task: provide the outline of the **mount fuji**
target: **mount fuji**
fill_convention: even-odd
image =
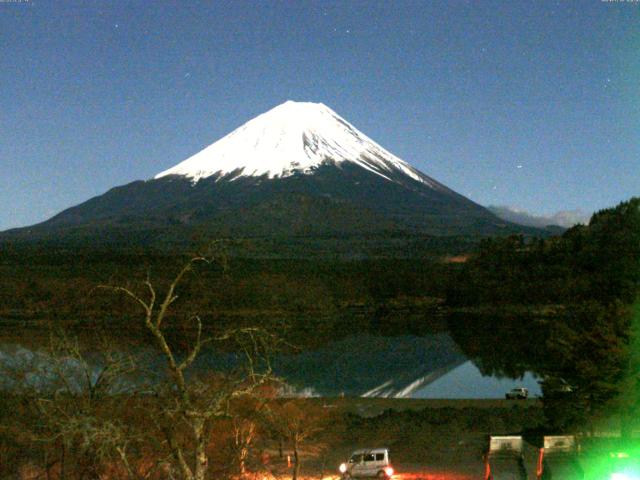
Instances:
[[[249,121],[221,139],[187,159],[147,180],[134,182],[114,188],[103,194],[62,212],[41,224],[6,232],[2,236],[29,238],[59,238],[68,237],[145,243],[161,237],[173,241],[196,234],[254,237],[292,237],[398,235],[491,235],[522,230],[421,172],[383,148],[324,104],[288,101]]]

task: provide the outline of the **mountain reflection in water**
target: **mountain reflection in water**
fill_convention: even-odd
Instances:
[[[339,339],[318,349],[279,355],[273,359],[275,373],[289,384],[288,394],[310,396],[350,396],[416,398],[498,398],[515,385],[528,387],[533,395],[539,394],[539,387],[532,375],[526,375],[522,381],[500,380],[493,377],[483,377],[479,370],[464,355],[448,333],[436,333],[425,335],[377,336],[364,333]],[[31,362],[43,366],[51,362],[46,351],[13,343],[0,344],[0,361],[14,365]],[[203,351],[193,368],[198,372],[202,373],[215,369],[232,369],[235,363],[233,355],[212,350]],[[124,347],[123,354],[134,355],[144,371],[152,371],[156,374],[164,371],[163,358],[149,347],[139,347],[135,350]],[[36,379],[32,374],[21,379],[35,385],[45,385],[48,379],[41,377]],[[95,366],[97,372],[100,368],[99,356],[89,355],[86,359]],[[135,383],[148,383],[148,378],[128,379]],[[18,386],[4,380],[4,388],[14,389]],[[75,370],[71,362],[66,364],[71,373]]]
[[[513,388],[524,387],[528,389],[530,397],[541,396],[540,386],[535,376],[528,372],[520,379],[499,378],[494,376],[484,376],[472,361],[467,361],[436,380],[413,393],[412,398],[433,398],[462,399],[504,398],[505,393]]]

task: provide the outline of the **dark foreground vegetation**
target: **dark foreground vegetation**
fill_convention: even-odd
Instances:
[[[447,304],[471,312],[450,323],[455,339],[484,372],[501,373],[512,377],[522,375],[526,371],[535,371],[543,380],[544,408],[551,427],[557,431],[580,429],[592,430],[594,420],[620,414],[623,435],[630,435],[628,419],[638,413],[640,394],[640,338],[640,318],[637,301],[640,284],[640,199],[635,198],[616,207],[594,214],[588,226],[576,226],[554,239],[527,241],[520,237],[486,240],[471,261],[467,262],[447,294]]]
[[[46,362],[38,362],[34,355],[16,356],[2,362],[2,378],[13,387],[0,400],[0,463],[3,475],[12,478],[68,478],[79,479],[110,478],[175,478],[198,480],[247,476],[250,472],[259,475],[290,475],[296,480],[306,458],[315,472],[333,471],[338,460],[344,457],[355,443],[384,441],[395,446],[405,443],[411,431],[417,442],[427,431],[440,436],[447,432],[448,452],[464,438],[469,436],[473,456],[480,437],[494,427],[523,429],[523,423],[537,417],[529,412],[464,408],[461,415],[451,408],[395,413],[389,411],[365,421],[350,408],[349,400],[289,400],[278,397],[281,382],[271,371],[271,356],[287,343],[263,326],[235,326],[213,332],[204,332],[202,319],[196,315],[187,317],[193,326],[181,337],[170,326],[182,281],[201,263],[208,265],[212,257],[192,257],[167,285],[160,287],[146,279],[140,288],[118,285],[102,285],[97,288],[124,297],[138,308],[136,319],[164,360],[158,371],[146,371],[134,354],[113,348],[109,336],[99,337],[89,347],[63,328],[51,333]],[[193,366],[205,345],[212,343],[236,353],[239,359],[229,370],[193,371]],[[442,444],[422,441],[398,456],[399,461],[419,460],[427,451],[442,461]]]
[[[26,476],[29,469],[37,478],[178,478],[190,480],[264,472],[290,458],[290,472],[296,479],[305,457],[334,464],[333,454],[342,456],[352,447],[372,440],[399,446],[428,432],[440,441],[416,450],[421,455],[452,455],[478,445],[485,433],[536,431],[594,433],[597,420],[617,415],[624,435],[631,435],[640,402],[640,329],[634,307],[640,283],[640,198],[595,214],[588,226],[577,226],[560,236],[542,241],[515,237],[483,241],[478,250],[467,255],[394,259],[262,259],[228,254],[219,246],[209,255],[172,256],[155,252],[46,251],[5,245],[0,257],[0,313],[4,338],[45,345],[51,361],[46,365],[31,362],[28,355],[19,362],[3,360],[3,379],[13,380],[11,392],[1,397],[0,458],[4,476]],[[445,409],[392,413],[365,420],[339,405],[276,399],[281,383],[272,373],[270,359],[280,349],[307,349],[355,331],[390,335],[448,330],[465,353],[485,372],[514,377],[533,370],[543,381],[542,407],[455,412]],[[142,364],[112,348],[115,339],[146,343],[160,352],[162,377],[145,372],[146,383],[135,382]],[[191,367],[205,345],[213,345],[238,357],[233,369],[192,372]]]
[[[201,315],[205,329],[222,329],[232,325],[278,322],[289,326],[288,339],[297,344],[309,341],[319,343],[356,331],[371,331],[382,335],[407,332],[422,333],[446,328],[441,313],[446,290],[446,279],[454,273],[449,264],[431,258],[338,260],[326,259],[250,259],[229,255],[222,264],[199,265],[197,270],[182,281],[177,311],[184,317],[190,312]],[[100,284],[139,286],[147,276],[159,285],[166,285],[189,256],[152,252],[126,253],[91,251],[27,251],[15,247],[0,251],[0,320],[8,336],[10,329],[38,328],[52,323],[81,331],[100,325],[123,336],[140,334],[140,324],[134,320],[137,314],[136,305],[122,297],[110,295],[95,289]],[[310,329],[315,332],[313,336],[306,335]]]
[[[337,467],[356,448],[369,445],[385,445],[391,449],[394,463],[400,471],[415,465],[438,467],[480,465],[489,433],[518,433],[534,431],[544,420],[540,405],[532,402],[438,401],[416,401],[411,409],[405,409],[403,400],[385,401],[387,409],[367,418],[355,413],[363,402],[359,399],[266,399],[260,402],[241,400],[229,406],[228,417],[216,419],[212,426],[206,452],[210,467],[205,478],[292,478],[317,478],[337,474]],[[161,418],[167,406],[158,398],[149,396],[94,398],[95,416],[91,423],[76,423],[61,430],[62,419],[49,418],[43,423],[41,399],[8,396],[2,398],[1,423],[13,425],[11,429],[3,430],[0,440],[0,478],[47,478],[51,479],[140,478],[180,478],[164,434],[157,429],[156,418]],[[67,413],[76,405],[77,397],[65,407],[57,406]],[[181,424],[166,427],[188,433]],[[376,400],[366,400],[370,409],[376,407]]]

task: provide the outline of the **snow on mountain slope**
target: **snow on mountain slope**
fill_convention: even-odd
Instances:
[[[318,103],[288,101],[258,116],[203,150],[175,166],[156,175],[156,179],[169,175],[187,176],[194,184],[201,179],[213,176],[233,180],[240,177],[263,176],[270,178],[287,177],[297,173],[310,174],[319,166],[326,163],[352,162],[367,170],[388,180],[395,181],[393,177],[401,174],[437,190],[448,190],[444,186],[415,169],[383,148],[358,130],[325,105]]]

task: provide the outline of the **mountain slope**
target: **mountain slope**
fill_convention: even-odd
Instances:
[[[381,234],[486,235],[515,232],[517,228],[414,168],[375,143],[323,104],[287,102],[255,118],[197,154],[146,181],[138,181],[118,187],[69,209],[38,225],[14,231],[9,235],[26,238],[51,237],[62,238],[69,235],[128,237],[135,232],[138,237],[179,237],[198,232],[214,235],[270,236],[367,235]]]

